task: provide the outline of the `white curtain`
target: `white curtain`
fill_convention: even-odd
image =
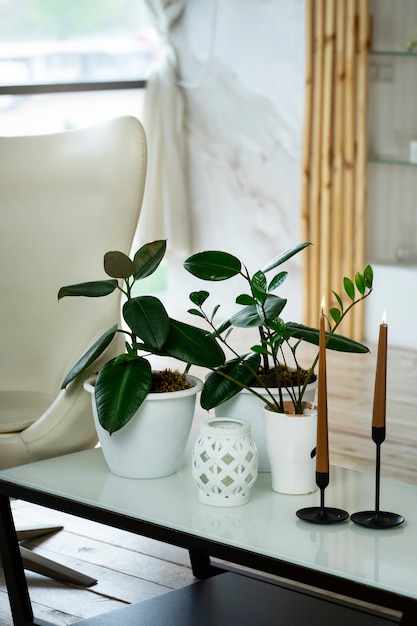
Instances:
[[[166,55],[154,70],[149,78],[146,91],[143,121],[148,141],[148,168],[144,199],[137,237],[139,244],[162,238],[168,238],[168,256],[185,258],[191,251],[191,220],[188,202],[186,153],[184,131],[184,104],[182,90],[178,83],[178,65],[176,53],[171,41],[171,31],[183,14],[187,0],[146,0],[156,28],[166,48]]]

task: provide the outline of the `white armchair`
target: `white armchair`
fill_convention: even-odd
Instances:
[[[96,274],[98,280],[104,277],[102,261],[105,252],[112,249],[130,251],[140,212],[145,182],[147,157],[145,133],[137,118],[124,116],[92,127],[48,135],[0,137],[0,469],[92,447],[97,441],[88,394],[82,390],[82,381],[71,384],[66,391],[60,389],[64,376],[81,354],[106,330],[119,320],[120,299],[117,294],[104,300],[82,299],[58,304],[57,295],[60,286],[74,282],[74,276],[81,282]],[[121,336],[118,344],[114,342],[108,350],[120,352],[124,340]]]

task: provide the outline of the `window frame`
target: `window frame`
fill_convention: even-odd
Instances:
[[[110,90],[116,90],[133,89],[137,88],[142,89],[146,87],[147,79],[133,79],[131,80],[97,81],[81,82],[51,83],[18,84],[0,85],[0,95],[30,95],[75,92],[84,92]]]

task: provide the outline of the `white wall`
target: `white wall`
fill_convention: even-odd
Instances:
[[[189,0],[184,18],[175,32],[175,45],[178,50],[183,80],[195,86],[185,89],[190,180],[190,196],[193,215],[194,252],[206,249],[222,249],[235,254],[254,272],[270,259],[301,241],[300,206],[304,86],[305,0]],[[299,321],[301,317],[301,257],[287,266],[291,273],[281,296],[291,295],[285,318]],[[229,296],[233,283],[209,285],[209,291]],[[213,11],[217,6],[217,13],[213,30]],[[214,42],[210,55],[210,39],[214,32]]]

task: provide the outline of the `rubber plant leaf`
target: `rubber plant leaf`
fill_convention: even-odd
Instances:
[[[160,350],[167,339],[170,327],[169,317],[163,305],[158,298],[151,296],[139,296],[127,301],[126,301],[123,307],[123,316],[126,322],[134,334],[139,337],[148,345],[156,350]]]
[[[298,244],[298,245],[294,247],[279,255],[269,262],[262,270],[263,272],[267,272],[285,262],[298,253],[312,244],[309,242]]]
[[[111,434],[117,431],[127,424],[144,401],[151,387],[152,379],[152,373],[150,363],[142,357],[124,360],[114,359],[106,363],[100,370],[95,383],[95,399],[98,417],[101,426]]]
[[[265,313],[265,317],[259,313],[259,308],[255,305],[250,305],[246,306],[230,318],[230,321],[233,326],[246,328],[253,327],[258,327],[264,325],[268,319],[274,319],[280,315],[286,304],[287,300],[271,294],[269,294],[266,299],[263,306]]]
[[[126,279],[133,275],[135,270],[135,266],[133,262],[125,253],[117,251],[110,251],[105,254],[104,259],[104,270],[110,277],[117,278]]]
[[[248,386],[253,379],[255,375],[259,370],[261,359],[259,354],[250,353],[239,358],[232,359],[212,373],[206,379],[201,395],[200,401],[202,408],[208,410],[213,408],[233,397],[242,389],[242,385],[227,378],[222,374],[224,374]]]
[[[338,334],[334,334],[329,340],[327,344],[327,348],[336,351],[350,353],[368,353],[369,349],[366,345]],[[287,330],[295,339],[301,339],[315,345],[319,346],[319,329],[308,327],[294,322],[290,322],[285,325]]]
[[[212,368],[223,364],[225,360],[225,356],[223,351],[213,336],[203,329],[197,328],[176,320],[170,319],[169,333],[160,355],[169,356],[194,365]]]
[[[87,369],[104,351],[112,341],[117,331],[117,325],[115,325],[101,336],[87,351],[75,365],[66,376],[61,387],[63,389],[81,373]]]
[[[115,291],[118,285],[118,281],[114,279],[115,280],[107,280],[86,282],[82,283],[65,286],[60,288],[58,294],[58,300],[64,297],[69,296],[103,297]]]
[[[216,281],[220,281],[228,279],[240,273],[241,269],[241,262],[234,256],[228,253],[220,251],[207,251],[191,255],[184,263],[184,268],[194,276],[203,280]]]
[[[153,273],[161,263],[166,251],[166,240],[159,240],[143,245],[136,253],[134,257],[135,272],[134,276],[135,280],[145,278]]]

